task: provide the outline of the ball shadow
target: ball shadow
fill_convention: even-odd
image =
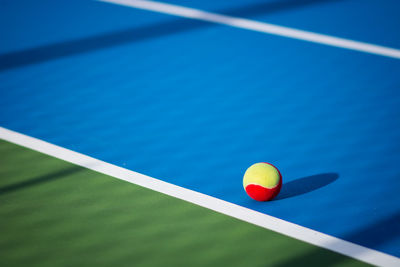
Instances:
[[[337,180],[339,176],[337,173],[322,173],[324,174],[319,174],[305,177],[294,180],[283,184],[281,191],[275,200],[279,200],[293,197],[308,193],[314,191],[327,185]]]

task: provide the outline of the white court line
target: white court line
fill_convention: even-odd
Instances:
[[[301,30],[293,28],[285,27],[273,24],[235,17],[208,12],[196,9],[158,2],[142,0],[97,0],[99,1],[122,5],[171,15],[221,24],[244,29],[271,34],[301,40],[337,47],[378,55],[399,59],[400,59],[400,50],[398,49],[381,46],[342,38]]]
[[[0,138],[5,140],[63,160],[131,183],[168,195],[175,197],[235,218],[306,242],[324,248],[343,254],[367,263],[380,266],[400,266],[400,259],[396,257],[321,233],[280,219],[228,202],[194,191],[178,186],[102,161],[38,139],[31,137],[0,127]]]

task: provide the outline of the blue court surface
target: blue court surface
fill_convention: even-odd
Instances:
[[[400,257],[400,59],[316,43],[119,5],[94,1],[21,1],[1,0],[0,8],[0,126],[31,136],[158,179],[252,209],[369,248]],[[376,1],[350,0],[280,0],[189,1],[168,0],[168,3],[373,44],[400,49],[400,2],[393,0]],[[284,176],[281,194],[272,202],[255,202],[248,197],[242,187],[243,172],[253,163],[266,161],[275,164]]]

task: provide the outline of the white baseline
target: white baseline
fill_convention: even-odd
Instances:
[[[23,146],[74,164],[144,187],[215,211],[238,219],[309,243],[320,247],[325,248],[370,264],[381,266],[400,266],[400,259],[396,257],[374,250],[322,233],[253,210],[194,191],[159,180],[106,162],[70,150],[2,127],[0,127],[0,138],[9,142]]]
[[[208,12],[196,9],[158,2],[142,0],[98,0],[98,1],[111,3],[131,7],[182,17],[216,23],[249,30],[287,37],[290,38],[306,41],[337,47],[383,56],[400,59],[400,50],[398,49],[381,46],[352,40],[326,35],[277,25],[273,24],[235,17]]]

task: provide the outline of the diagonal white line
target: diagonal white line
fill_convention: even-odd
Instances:
[[[244,207],[175,185],[114,165],[105,162],[67,149],[59,146],[0,127],[0,139],[20,145],[60,159],[131,183],[168,195],[175,197],[241,220],[300,240],[324,248],[331,250],[374,265],[383,266],[400,266],[400,259],[396,257],[377,251],[306,228]]]
[[[282,26],[235,17],[213,13],[191,8],[158,2],[142,0],[97,0],[99,1],[122,5],[176,16],[199,20],[221,24],[244,29],[271,34],[306,41],[337,47],[383,56],[400,59],[400,50],[398,49],[381,46],[342,38],[301,30]]]

